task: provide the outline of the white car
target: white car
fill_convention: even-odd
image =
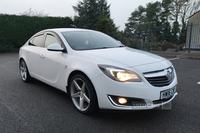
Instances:
[[[174,68],[170,61],[166,59],[150,53],[130,48],[125,46],[116,40],[105,34],[92,30],[68,28],[50,29],[39,32],[34,35],[20,48],[19,55],[19,62],[20,74],[23,81],[27,82],[34,78],[63,91],[69,94],[76,109],[83,114],[88,114],[93,112],[100,108],[101,109],[126,110],[139,110],[152,109],[170,102],[174,99],[177,94],[176,90],[177,84],[177,76]]]

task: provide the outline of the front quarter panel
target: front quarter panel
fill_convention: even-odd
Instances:
[[[80,71],[84,73],[90,80],[96,77],[101,74],[102,74],[102,73],[98,67],[98,65],[89,60],[76,57],[77,56],[70,56],[69,54],[69,58],[66,59],[66,65],[67,69],[66,67],[67,71],[66,69],[66,75],[70,75],[70,73],[72,73],[74,71]]]

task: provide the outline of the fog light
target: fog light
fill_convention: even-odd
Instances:
[[[126,104],[127,102],[128,101],[124,98],[119,98],[118,101],[120,104]]]

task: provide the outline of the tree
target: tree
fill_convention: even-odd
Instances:
[[[95,30],[97,30],[105,33],[116,38],[115,36],[117,28],[114,23],[112,19],[110,19],[104,15],[102,14],[98,17],[98,21],[95,25]]]
[[[110,18],[110,5],[108,5],[106,0],[99,0],[98,3],[98,8],[100,12],[99,11],[99,15],[102,15],[107,17]]]
[[[73,19],[75,19],[75,25],[76,25],[76,21],[78,21],[79,23],[80,24],[76,26],[80,27],[90,29],[94,29],[94,24],[97,22],[98,18],[98,9],[97,11],[98,6],[96,2],[96,0],[82,0],[84,1],[79,1],[77,5],[78,6],[73,6],[73,8],[77,13],[78,11],[78,16],[77,16]],[[79,20],[76,20],[77,19]],[[80,22],[81,21],[81,24]]]
[[[162,34],[162,40],[166,40],[168,42],[172,42],[172,36],[171,29],[170,20],[172,5],[172,0],[163,0],[162,3],[162,11],[160,15],[161,15],[161,20],[162,26],[161,30]]]
[[[128,32],[124,34],[129,34],[129,36],[132,36],[136,38],[140,38],[139,39],[144,37],[143,32],[145,30],[144,27],[144,23],[146,22],[144,22],[146,15],[146,8],[142,7],[144,6],[139,6],[135,11],[131,13],[131,17],[128,18],[128,23],[126,23],[126,30],[124,31]]]
[[[178,35],[180,31],[180,26],[178,21],[176,21],[173,23],[172,32],[173,43],[178,44],[179,39],[178,41]]]
[[[187,21],[186,23],[187,19],[187,13],[189,8],[188,7],[188,2],[186,2],[186,3],[182,8],[180,17],[181,17],[182,26],[181,27],[180,35],[179,39],[179,43],[182,44],[186,43],[186,39],[187,29]]]
[[[200,1],[198,0],[187,0],[186,10],[187,8],[186,12],[186,16],[187,18],[192,15],[199,10],[200,10]]]
[[[49,15],[49,13],[44,13],[44,10],[40,11],[39,12],[35,10],[34,12],[31,7],[30,9],[29,7],[29,10],[22,13],[18,13],[21,15],[30,16],[32,16],[45,17]]]
[[[186,41],[186,27],[187,16],[188,12],[194,11],[196,9],[200,9],[200,1],[198,0],[162,0],[162,2],[155,2],[147,3],[146,7],[139,6],[137,9],[132,12],[131,17],[128,18],[128,23],[126,24],[125,33],[126,37],[130,37],[140,39],[146,40],[148,36],[148,29],[151,29],[151,40],[155,42],[163,42],[165,39],[167,42],[171,42],[177,44],[184,44]],[[195,9],[190,9],[192,4],[193,5],[195,4],[199,5],[194,8]]]
[[[162,38],[161,30],[162,26],[161,19],[161,3],[157,1],[158,2],[152,3],[148,3],[146,9],[146,17],[145,22],[147,26],[146,27],[146,28],[150,28],[151,29],[151,33],[153,33],[154,37],[152,38],[157,38],[157,39],[159,42]]]
[[[179,43],[182,44],[186,43],[186,38],[187,30],[187,26],[185,21],[183,17],[182,19],[182,24],[183,24],[180,32]]]
[[[189,0],[172,0],[173,7],[172,10],[172,15],[171,20],[175,21],[173,23],[172,35],[173,33],[173,43],[177,44],[179,43],[178,34],[180,34],[180,30],[179,17],[181,13],[181,11],[184,6],[187,2]]]
[[[78,14],[79,15],[74,17],[74,22],[77,28],[78,27],[83,28],[96,30],[101,31],[105,33],[113,36],[116,32],[117,28],[114,23],[112,19],[110,17],[110,5],[108,5],[106,0],[84,0],[78,2],[77,6],[73,6],[73,8]]]
[[[182,44],[186,43],[186,39],[187,27],[187,21],[188,17],[189,17],[199,10],[200,10],[200,1],[198,0],[183,0],[183,3],[181,7],[180,13],[179,17],[180,15],[181,23],[180,34],[179,39],[179,43]]]
[[[162,39],[162,35],[161,30],[160,30],[162,26],[160,14],[161,14],[161,4],[160,2],[156,2],[154,3],[148,3],[146,8],[142,6],[140,6],[133,12],[132,12],[131,16],[128,20],[128,22],[126,25],[126,32],[130,32],[125,34],[127,35],[131,35],[132,32],[133,36],[134,37],[139,39],[143,39],[144,42],[146,37],[147,38],[149,30],[150,29],[153,36],[151,37],[155,40],[160,40]]]

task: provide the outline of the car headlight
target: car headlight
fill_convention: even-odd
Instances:
[[[98,65],[100,69],[101,71],[102,69],[102,72],[112,79],[116,81],[123,82],[141,82],[142,80],[135,72],[121,68],[113,66],[105,65]]]

